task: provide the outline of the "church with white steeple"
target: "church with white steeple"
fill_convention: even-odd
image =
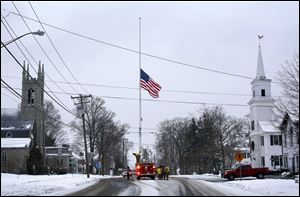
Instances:
[[[271,81],[273,80],[267,78],[265,74],[263,60],[261,50],[261,45],[259,44],[257,65],[257,69],[256,78],[251,82],[252,94],[252,98],[248,103],[250,107],[250,147],[252,166],[255,167],[267,167],[271,170],[279,167],[282,160],[282,149],[281,151],[282,140],[281,133],[277,126],[274,125],[275,121],[275,117],[273,113],[274,105],[275,100],[272,98],[271,91]]]

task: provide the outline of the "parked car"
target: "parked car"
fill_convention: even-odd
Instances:
[[[252,166],[250,165],[240,165],[242,166],[237,166],[236,168],[229,170],[225,171],[224,178],[226,178],[229,180],[233,180],[238,177],[240,177],[240,173],[241,173],[241,177],[250,177],[248,176],[256,177],[259,179],[263,179],[265,175],[271,174],[270,173],[269,168],[266,167],[262,168],[252,168]]]
[[[155,179],[156,169],[155,164],[151,162],[144,162],[136,164],[136,169],[135,167],[136,174],[135,172],[136,177],[138,180],[142,177],[149,177],[154,180]]]
[[[127,169],[125,169],[122,174],[123,177],[126,177],[128,172],[127,173]],[[130,170],[129,172],[129,176],[132,176],[132,172]]]

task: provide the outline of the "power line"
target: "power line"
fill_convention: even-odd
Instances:
[[[38,63],[28,50],[20,39],[18,40],[29,55],[38,66]],[[56,87],[57,87],[64,92],[64,89],[63,89],[55,83],[52,79],[47,73],[48,72],[45,72],[46,76],[50,79],[50,81],[56,85]],[[4,19],[8,26],[14,34],[17,38],[17,36],[13,29],[9,24],[8,22],[2,14],[1,15],[3,19]],[[23,55],[29,63],[35,72],[37,73],[35,69],[27,58],[25,54],[22,51],[18,45],[17,43],[18,48],[19,48]],[[9,31],[8,28],[6,28],[11,37],[13,37]],[[5,23],[4,26],[6,27]]]
[[[167,92],[183,93],[196,94],[203,94],[216,95],[220,95],[237,96],[251,96],[250,94],[246,94],[230,93],[226,93],[208,92],[192,91],[174,90],[163,89],[160,91]],[[138,90],[138,88],[122,86],[115,86],[109,85],[97,84],[85,83],[81,83],[81,85],[88,86],[100,87],[109,88],[123,89],[134,90]],[[7,76],[2,75],[2,77],[11,78],[20,79],[19,77]],[[65,83],[67,82],[59,81],[52,81],[50,82],[57,83]],[[77,83],[68,82],[68,83],[77,85]]]
[[[6,86],[3,85],[4,88],[16,97],[20,99],[21,99],[21,98]],[[1,93],[2,94],[3,94],[10,98],[14,101],[18,103],[20,102],[16,100],[11,97],[3,92],[2,90]],[[2,81],[1,83],[3,83]]]
[[[50,42],[53,47],[61,60],[66,68],[73,78],[82,89],[87,93],[90,93],[85,89],[83,87],[75,77],[72,72],[71,72],[69,68],[60,54],[52,41],[49,36],[43,25],[40,20],[38,16],[30,2],[28,1],[29,4],[33,11],[41,26],[46,34],[46,35]]]
[[[44,24],[45,25],[64,32],[69,33],[76,36],[80,37],[106,45],[124,50],[135,53],[139,54],[139,51],[138,51],[124,47],[106,42],[77,33],[52,25],[42,22],[36,20],[26,16],[21,15],[9,10],[3,9],[3,10],[18,16],[20,16],[32,21]],[[216,70],[203,67],[204,66],[198,66],[182,62],[158,56],[145,53],[141,52],[141,55],[147,56],[153,58],[158,59],[176,64],[177,64],[194,68],[199,69],[226,75],[237,77],[254,80],[255,78],[247,76],[221,71]],[[280,83],[272,81],[272,83],[279,84],[281,84]]]
[[[17,97],[18,96],[19,96],[21,100],[25,100],[26,99],[19,94],[19,93],[14,90],[14,88],[13,88],[8,84],[1,78],[1,82],[5,84],[7,87],[8,88],[16,94],[13,95]],[[47,117],[60,123],[69,127],[77,129],[77,130],[81,131],[80,129],[71,125],[67,124],[52,117],[47,114],[45,114]],[[45,113],[39,109],[41,108],[37,108],[40,112]]]
[[[37,43],[38,45],[46,56],[51,63],[54,67],[56,70],[65,81],[67,82],[67,81],[63,75],[61,73],[53,62],[47,54],[39,42],[35,37],[36,36],[32,35]],[[24,23],[30,32],[32,32],[30,28],[20,13],[18,9],[15,5],[13,1],[12,3],[17,11],[20,15]],[[73,90],[79,94],[79,92],[75,89],[69,84],[69,85]]]
[[[18,46],[17,42],[13,42],[17,45],[18,48],[21,52],[30,65],[33,69],[38,75],[38,73],[32,65],[31,63],[23,52],[19,45]],[[29,52],[22,42],[21,41],[20,39],[19,41],[25,49],[27,52],[35,62],[38,66],[39,64],[37,62]],[[70,110],[54,93],[52,93],[57,100],[69,110]],[[13,40],[13,38],[12,34],[11,34],[6,26],[2,20],[1,21],[2,23],[8,32],[9,34],[12,38]],[[8,25],[12,31],[15,35],[16,36],[15,32],[13,30],[9,24],[3,16],[2,13],[1,15]],[[46,72],[46,76],[48,76],[50,80],[52,80],[53,83],[58,87],[59,87],[48,75]],[[51,90],[47,84],[45,83],[44,83],[49,90],[51,91]]]
[[[7,94],[3,92],[0,93],[2,94],[9,98],[17,103],[19,103],[19,101],[18,101]]]
[[[22,99],[23,98],[22,95],[21,95],[12,88],[10,87],[12,86],[8,85],[1,77],[1,82],[5,84],[7,88],[8,87],[12,92],[13,90],[14,94],[18,96]]]
[[[239,107],[237,106],[244,107],[248,106],[249,105],[241,104],[233,104],[215,103],[199,102],[187,101],[183,101],[169,100],[147,99],[140,99],[144,101],[155,102],[173,103],[184,104],[188,104],[205,105],[217,105],[230,106],[234,106]],[[97,95],[93,95],[96,97],[105,98],[113,99],[126,100],[139,100],[138,98],[122,97],[112,96],[100,95],[102,96]],[[68,95],[72,95],[76,93],[67,93]],[[59,92],[55,92],[53,93],[59,93],[64,94],[66,93]],[[17,89],[22,89],[20,88],[14,88]]]
[[[65,110],[76,117],[78,116],[67,109],[63,106],[56,100],[46,91],[45,91],[43,87],[42,88],[38,82],[37,84],[41,89],[44,92],[54,101]],[[16,58],[4,44],[5,49],[8,51],[8,52],[13,58],[17,63],[23,70],[24,71],[32,78],[33,78],[22,66],[18,60]],[[2,40],[1,43],[3,44]]]

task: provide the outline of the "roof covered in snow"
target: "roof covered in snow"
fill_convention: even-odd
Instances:
[[[16,121],[8,122],[3,121],[3,123],[1,120],[1,130],[32,130],[34,125],[34,121],[18,121],[20,120]]]
[[[260,128],[261,126],[262,131],[267,132],[279,132],[281,131],[277,128],[279,127],[276,127],[272,121],[258,121]]]
[[[1,148],[22,148],[29,147],[31,140],[30,138],[1,138]]]
[[[72,157],[73,157],[79,160],[85,160],[83,158],[73,152],[72,153]]]

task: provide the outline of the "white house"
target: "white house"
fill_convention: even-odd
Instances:
[[[299,119],[296,118],[286,113],[283,118],[279,126],[280,129],[282,133],[283,145],[282,149],[283,159],[283,167],[289,169],[289,170],[294,172],[299,173]]]
[[[282,163],[282,141],[281,132],[275,124],[275,117],[273,113],[274,104],[274,100],[271,95],[271,79],[266,78],[264,68],[261,50],[261,46],[259,45],[258,57],[257,64],[257,71],[256,78],[251,82],[252,90],[252,98],[248,103],[250,106],[250,138],[251,160],[253,167],[267,167],[271,170],[280,169],[280,160]]]

